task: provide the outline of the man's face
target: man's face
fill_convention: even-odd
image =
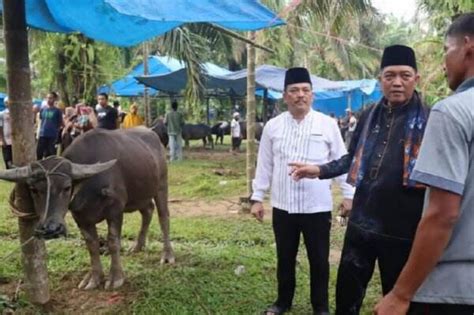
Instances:
[[[296,114],[307,113],[310,109],[313,102],[313,97],[312,88],[311,84],[307,83],[299,83],[293,84],[287,86],[283,94],[284,100],[288,107],[289,112],[292,114]]]
[[[99,105],[105,107],[107,104],[107,100],[105,96],[104,95],[100,95],[97,97],[98,103]]]
[[[389,105],[402,105],[409,101],[413,95],[414,91],[419,80],[419,76],[412,67],[403,65],[398,65],[396,66],[388,66],[383,69],[379,77],[383,94],[388,101]]]
[[[449,87],[453,90],[456,90],[459,85],[465,80],[468,67],[466,63],[468,54],[474,54],[474,41],[467,36],[464,37],[460,36],[447,36],[445,40],[444,49],[444,68],[448,83]]]
[[[53,106],[56,100],[53,94],[47,94],[46,101],[47,99],[47,105],[49,106]]]

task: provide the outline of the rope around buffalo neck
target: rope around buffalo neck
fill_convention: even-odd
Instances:
[[[66,161],[62,159],[54,168],[50,170],[46,170],[37,160],[31,164],[39,166],[44,173],[47,183],[47,194],[45,208],[44,216],[40,222],[44,222],[47,216],[49,207],[50,199],[51,186],[50,177],[52,175],[57,175],[61,176],[70,177],[63,173],[55,171]],[[38,219],[39,215],[35,213],[28,213],[20,210],[15,204],[15,190],[14,188],[10,194],[9,203],[10,204],[12,213],[21,219],[28,220]],[[34,235],[24,242],[17,248],[12,251],[6,255],[0,258],[0,262],[3,262],[14,254],[20,249],[25,246],[33,240],[35,237]],[[51,159],[56,157],[46,158]]]
[[[43,165],[38,161],[33,162],[32,165],[37,165],[44,173],[45,178],[47,182],[47,195],[45,209],[45,211],[42,222],[45,220],[48,212],[50,200],[50,194],[51,186],[50,175],[57,175],[61,176],[68,177],[68,175],[55,171],[66,161],[62,159],[53,169],[49,170],[45,169]],[[17,217],[24,220],[34,220],[38,218],[38,214],[34,213],[28,212],[23,211],[16,206],[15,201],[15,187],[11,192],[8,200],[10,207],[11,212]],[[45,159],[46,160],[56,158],[54,155]]]
[[[43,165],[42,165],[37,161],[33,163],[38,166],[39,166],[44,173],[47,183],[47,191],[45,209],[43,216],[43,217],[40,222],[44,222],[46,220],[49,209],[51,190],[51,183],[50,176],[53,175],[57,175],[66,177],[70,177],[69,176],[65,174],[60,172],[56,172],[56,171],[65,161],[63,158],[57,165],[50,170],[45,169]],[[55,158],[54,156],[50,159]]]

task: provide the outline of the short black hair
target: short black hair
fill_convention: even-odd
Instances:
[[[50,91],[49,94],[52,95],[56,100],[58,98],[58,94],[54,91]]]
[[[108,99],[108,94],[104,92],[100,93],[99,92],[99,96],[104,96],[107,101]]]
[[[468,13],[462,14],[455,18],[451,25],[449,27],[446,33],[446,36],[473,36],[474,34],[474,12],[472,12]]]
[[[177,101],[173,101],[171,105],[171,106],[173,110],[177,110],[178,106],[178,105]]]
[[[119,107],[120,105],[119,100],[118,102],[117,100],[113,102],[113,106],[115,107]]]

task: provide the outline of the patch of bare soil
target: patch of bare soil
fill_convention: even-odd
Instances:
[[[15,312],[15,297],[17,290],[17,282],[15,281],[5,284],[0,284],[0,293],[11,301],[13,308],[5,310],[4,314],[38,314],[38,312],[49,314],[91,314],[112,314],[118,305],[122,311],[127,309],[127,305],[131,305],[137,296],[136,291],[126,282],[123,287],[115,291],[96,290],[86,291],[77,289],[77,285],[81,279],[81,274],[73,275],[69,274],[62,277],[60,287],[54,288],[51,293],[52,300],[43,306],[37,307],[32,306],[20,308]]]
[[[240,212],[241,206],[239,202],[239,197],[233,197],[235,198],[222,199],[213,201],[195,200],[171,199],[169,201],[169,205],[171,216],[182,217],[205,216],[221,216],[226,217],[238,215]]]
[[[209,147],[205,148],[201,147],[193,147],[189,149],[185,149],[183,152],[185,159],[198,159],[203,160],[224,161],[228,164],[231,159],[245,159],[245,151],[243,150],[237,153],[231,153],[227,147],[226,148],[217,146],[216,145],[215,149],[210,149]]]

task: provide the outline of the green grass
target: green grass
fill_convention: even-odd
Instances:
[[[89,258],[83,241],[72,219],[68,216],[69,237],[65,239],[48,241],[48,264],[51,292],[59,313],[114,314],[256,314],[274,300],[276,289],[275,268],[276,264],[274,239],[269,219],[261,225],[247,215],[228,215],[230,216],[171,217],[171,236],[176,256],[176,264],[172,266],[160,266],[159,261],[162,247],[157,219],[153,219],[146,252],[131,255],[124,253],[122,259],[127,278],[126,285],[115,293],[97,290],[85,293],[77,291],[75,287],[89,267]],[[185,152],[186,160],[169,166],[170,199],[205,200],[210,202],[242,195],[245,191],[245,153],[236,156],[229,154],[224,158],[202,157],[200,149],[198,155]],[[22,277],[18,244],[18,231],[16,219],[10,214],[7,204],[7,198],[12,185],[0,181],[0,279],[5,278],[13,284]],[[309,291],[309,269],[303,245],[298,255],[297,278],[297,289],[292,314],[310,314]],[[123,231],[123,245],[125,249],[131,246],[139,230],[140,216],[136,213],[126,215]],[[379,279],[377,272],[368,289],[362,314],[369,314],[380,293]],[[332,232],[331,249],[341,250],[344,230],[334,222]],[[24,295],[20,293],[20,300],[16,305],[20,313],[33,314],[40,311],[27,303]],[[330,298],[333,311],[337,264],[331,264]],[[125,296],[124,302],[109,305],[105,302],[114,294]],[[2,309],[2,295],[12,296],[11,288],[6,293],[1,290],[7,287],[0,285],[0,313]],[[90,307],[81,310],[76,300],[86,301]],[[239,276],[233,272],[241,264],[246,270]],[[109,267],[109,256],[103,256],[104,269]],[[99,230],[101,235],[105,235],[106,227],[101,223]],[[4,261],[3,256],[17,250],[8,260]],[[214,170],[223,170],[224,176],[215,175]],[[336,199],[340,201],[340,195],[336,192]],[[204,154],[213,153],[205,149]],[[221,153],[229,149],[224,147]],[[228,181],[223,185],[218,183]]]

